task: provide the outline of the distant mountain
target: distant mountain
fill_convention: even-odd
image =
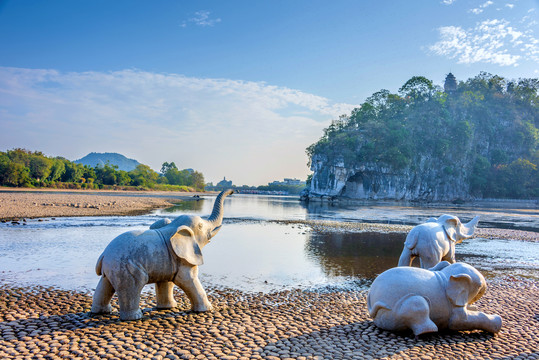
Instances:
[[[111,165],[117,165],[119,170],[130,171],[134,170],[140,163],[134,159],[130,159],[121,154],[115,153],[97,153],[93,152],[78,160],[76,160],[73,162],[94,167],[97,165],[104,166],[107,162]]]

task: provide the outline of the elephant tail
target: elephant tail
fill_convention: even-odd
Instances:
[[[417,232],[418,232],[417,228],[413,228],[407,236],[405,242],[405,248],[412,250],[416,247],[418,240],[418,236]]]
[[[100,276],[102,275],[102,264],[104,256],[104,254],[105,253],[101,254],[97,261],[95,270],[97,275]]]

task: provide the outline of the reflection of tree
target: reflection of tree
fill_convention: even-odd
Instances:
[[[198,199],[200,200],[184,200],[179,203],[173,206],[162,210],[165,212],[168,213],[175,213],[187,211],[194,211],[199,212],[202,210],[203,206],[203,199]]]
[[[404,242],[406,234],[394,233],[383,233],[367,232],[365,233],[344,233],[312,234],[308,239],[305,246],[306,252],[310,258],[319,262],[324,272],[330,276],[357,276],[363,278],[372,279],[382,272],[390,268],[397,266],[398,261]]]

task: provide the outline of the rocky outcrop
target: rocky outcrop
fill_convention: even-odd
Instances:
[[[471,199],[469,192],[469,186],[465,180],[467,175],[466,167],[461,167],[459,174],[449,174],[452,170],[447,167],[434,164],[434,160],[424,156],[417,161],[415,169],[409,167],[396,171],[388,167],[368,163],[357,166],[348,167],[340,160],[331,162],[323,155],[314,155],[311,165],[313,175],[309,191],[309,200],[324,200],[347,199],[370,200],[440,201],[458,201]]]

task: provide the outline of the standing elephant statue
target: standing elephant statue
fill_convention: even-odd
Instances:
[[[139,307],[141,291],[146,284],[155,283],[157,308],[166,309],[175,307],[177,304],[173,297],[173,288],[174,284],[180,287],[190,299],[193,311],[200,312],[211,310],[212,307],[198,278],[198,265],[204,264],[201,250],[220,229],[223,217],[223,204],[225,197],[233,193],[232,189],[220,193],[216,198],[212,212],[207,220],[195,215],[182,215],[172,221],[168,219],[159,220],[150,226],[150,230],[125,232],[111,241],[97,261],[96,270],[97,275],[102,275],[94,294],[91,312],[97,314],[111,312],[110,300],[116,291],[118,295],[121,320],[136,320],[142,318],[142,313]]]
[[[420,257],[420,267],[426,269],[432,268],[442,260],[455,264],[455,245],[472,236],[474,232],[480,216],[475,217],[469,222],[463,225],[457,217],[450,215],[442,215],[438,219],[432,218],[425,223],[414,227],[407,236],[404,244],[404,248],[399,259],[398,266],[410,266],[415,257]]]
[[[368,310],[376,326],[386,330],[397,331],[411,329],[416,337],[421,334],[431,332],[446,328],[453,330],[468,330],[479,329],[494,333],[498,332],[502,325],[502,318],[497,315],[490,315],[477,311],[473,311],[469,305],[480,299],[486,290],[486,282],[481,273],[473,267],[464,263],[450,264],[446,261],[442,261],[434,268],[429,270],[412,267],[398,267],[387,270],[377,277],[370,288],[367,299]]]

